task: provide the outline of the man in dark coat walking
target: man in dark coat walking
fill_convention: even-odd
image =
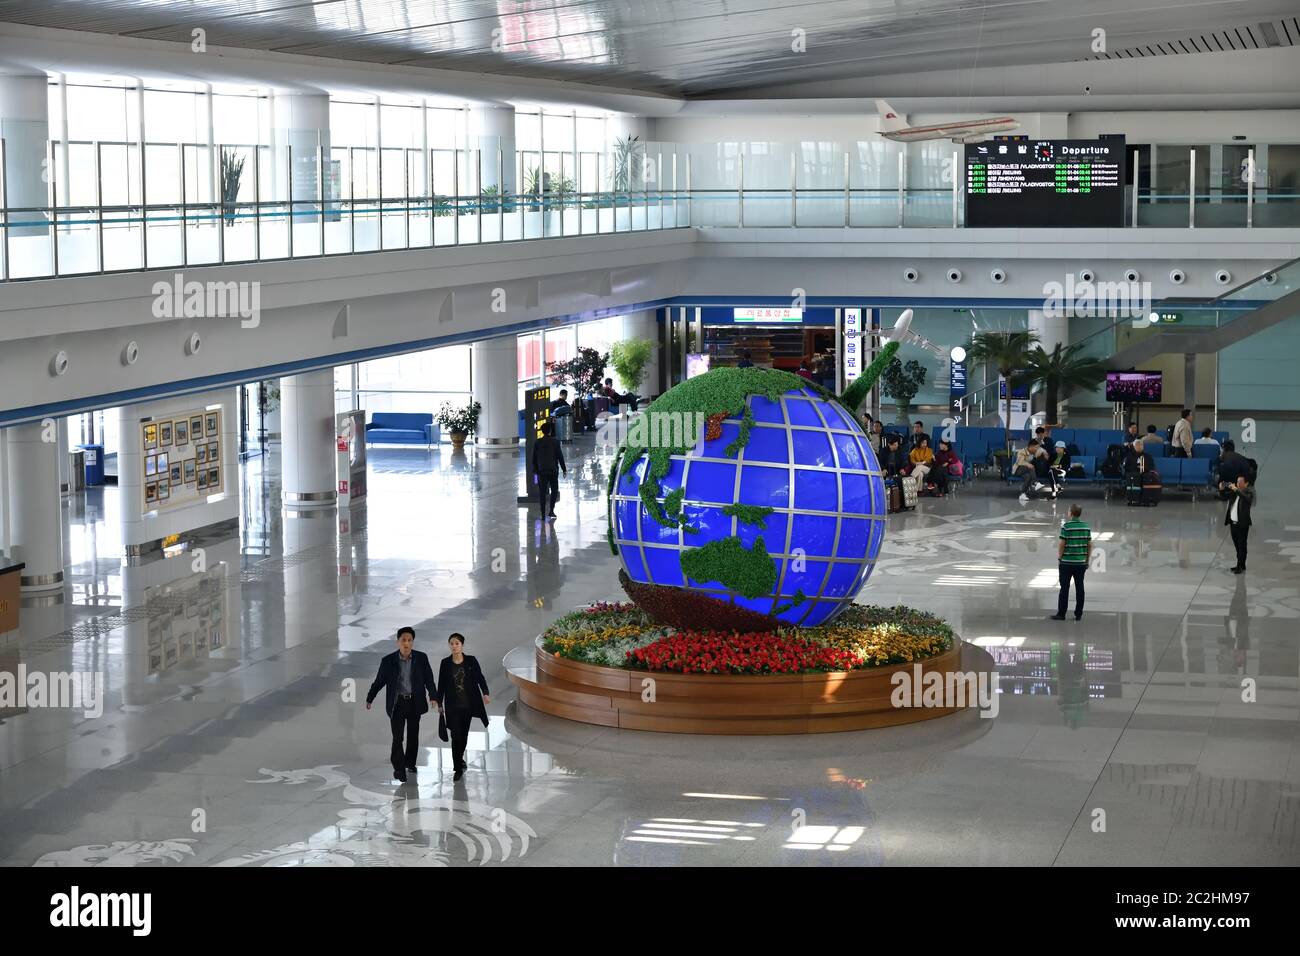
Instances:
[[[1229,528],[1236,551],[1236,565],[1231,569],[1233,574],[1241,574],[1246,570],[1247,550],[1247,539],[1252,522],[1251,513],[1255,497],[1255,491],[1248,483],[1247,479],[1243,474],[1236,478],[1235,484],[1231,485],[1220,481],[1220,490],[1226,493],[1229,503],[1224,522]]]
[[[428,655],[413,649],[415,633],[412,627],[402,627],[397,634],[398,650],[382,658],[377,675],[367,694],[366,709],[370,709],[381,687],[386,689],[385,709],[391,723],[392,739],[391,760],[396,780],[406,782],[408,772],[413,773],[417,770],[419,718],[439,699]]]
[[[543,425],[543,436],[535,442],[532,453],[531,470],[538,487],[539,501],[543,517],[551,519],[555,518],[554,506],[559,497],[558,474],[562,469],[567,478],[567,468],[561,444],[554,434],[554,422],[548,420]]]

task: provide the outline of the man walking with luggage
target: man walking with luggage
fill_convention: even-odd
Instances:
[[[1081,506],[1077,503],[1071,505],[1069,512],[1070,517],[1062,526],[1058,540],[1058,552],[1060,589],[1057,614],[1048,619],[1064,621],[1068,607],[1070,585],[1073,580],[1076,600],[1074,617],[1076,621],[1081,620],[1084,603],[1084,576],[1088,567],[1091,551],[1091,533],[1089,528],[1081,519]]]
[[[554,506],[559,497],[558,474],[562,469],[567,478],[567,467],[560,442],[554,435],[554,421],[548,420],[543,425],[543,436],[535,442],[532,453],[531,472],[535,477],[538,487],[539,500],[543,518],[555,519]]]
[[[1230,501],[1224,523],[1229,526],[1232,540],[1236,550],[1236,565],[1230,570],[1235,574],[1241,574],[1246,570],[1247,548],[1247,539],[1252,522],[1251,513],[1255,497],[1255,490],[1249,484],[1245,475],[1241,475],[1236,478],[1235,484],[1230,485],[1225,482],[1220,482],[1220,490],[1225,493]]]

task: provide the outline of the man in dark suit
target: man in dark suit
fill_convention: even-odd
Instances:
[[[427,655],[413,649],[415,633],[412,627],[402,627],[397,634],[398,650],[382,658],[377,675],[367,694],[366,709],[370,709],[381,687],[386,688],[386,712],[390,719],[392,734],[391,760],[396,780],[406,782],[408,772],[415,773],[418,753],[418,736],[420,717],[429,711],[429,705],[437,702],[436,685]],[[403,748],[403,731],[406,743]]]
[[[1247,548],[1247,539],[1252,522],[1251,513],[1256,491],[1248,484],[1246,476],[1242,475],[1237,477],[1235,485],[1230,485],[1221,481],[1219,485],[1221,491],[1226,493],[1229,501],[1224,523],[1229,526],[1237,557],[1236,566],[1231,569],[1233,574],[1241,574],[1246,570]]]

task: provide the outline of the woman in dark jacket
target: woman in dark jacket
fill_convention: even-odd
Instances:
[[[478,717],[487,727],[488,723],[485,704],[490,703],[489,689],[476,658],[463,653],[465,638],[460,632],[449,635],[451,654],[440,661],[437,702],[452,742],[454,780],[459,781],[466,768],[464,757],[470,725],[473,718]]]

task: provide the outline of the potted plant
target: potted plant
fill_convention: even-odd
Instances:
[[[233,223],[236,217],[238,197],[246,158],[237,156],[230,152],[222,151],[220,158],[220,172],[223,214],[224,219],[228,224]]]
[[[602,385],[605,369],[611,359],[609,353],[601,353],[591,347],[579,347],[575,357],[567,360],[546,363],[547,374],[558,386],[572,388],[575,392],[575,411],[581,412],[584,401],[598,391]],[[594,425],[594,416],[586,415],[587,425]],[[576,420],[583,421],[583,415],[579,414]]]
[[[482,403],[476,401],[466,406],[454,407],[446,401],[442,404],[436,418],[438,424],[448,430],[454,450],[462,450],[468,435],[476,432]]]
[[[926,379],[926,368],[913,358],[904,363],[895,357],[885,369],[881,377],[882,389],[885,394],[895,399],[898,411],[898,422],[905,423],[909,420],[911,402]]]
[[[609,362],[627,392],[635,392],[641,383],[645,370],[656,348],[656,343],[648,339],[632,339],[618,342],[611,346]]]
[[[1025,376],[1033,383],[1041,386],[1045,393],[1046,422],[1058,423],[1058,403],[1061,398],[1067,398],[1074,390],[1094,387],[1105,380],[1106,368],[1105,363],[1096,358],[1080,356],[1081,345],[1063,347],[1058,343],[1051,352],[1044,350],[1041,345],[1035,347],[1028,355],[1024,366]]]

